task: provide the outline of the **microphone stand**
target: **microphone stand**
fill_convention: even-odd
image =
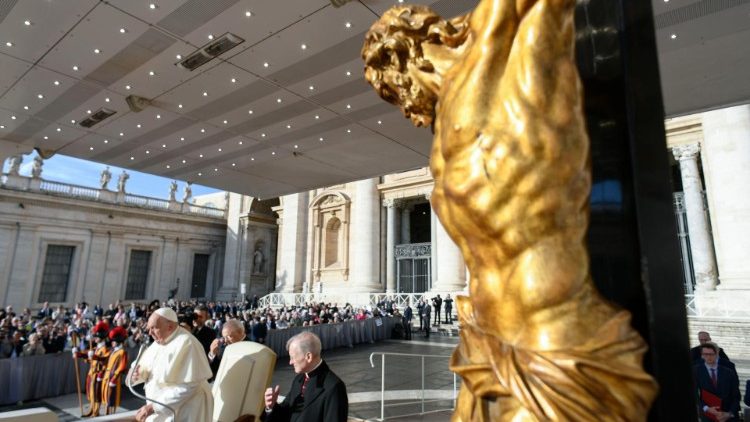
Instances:
[[[143,352],[147,347],[144,343],[140,347],[136,360],[131,366],[131,370],[128,375],[126,379],[126,385],[132,394],[137,397],[145,401],[155,403],[161,406],[166,408],[173,413],[173,420],[176,420],[177,413],[175,409],[170,406],[160,402],[153,399],[148,398],[140,394],[133,389],[132,380],[133,373],[135,372],[135,368],[137,368]]]

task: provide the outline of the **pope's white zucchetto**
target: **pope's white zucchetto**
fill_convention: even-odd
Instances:
[[[166,307],[162,308],[160,308],[153,312],[156,314],[170,321],[177,323],[178,319],[177,315],[173,309]]]

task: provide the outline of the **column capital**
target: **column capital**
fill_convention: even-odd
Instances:
[[[672,152],[675,158],[680,161],[687,160],[695,160],[697,156],[700,151],[700,144],[696,143],[692,143],[694,144],[689,144],[676,146],[672,148]]]
[[[387,208],[401,208],[402,204],[402,200],[398,198],[384,198],[382,201],[382,205]]]

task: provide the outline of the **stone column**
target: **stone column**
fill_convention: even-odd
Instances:
[[[309,195],[308,191],[297,194],[287,195],[282,198],[283,212],[283,223],[280,229],[280,250],[278,254],[278,262],[276,280],[276,292],[301,292],[305,277],[305,265],[307,253],[306,246],[307,236]]]
[[[405,244],[411,243],[410,234],[410,221],[411,211],[413,210],[413,206],[404,206],[401,212],[401,234],[400,243]]]
[[[746,258],[750,246],[750,105],[742,105],[703,113],[702,118],[703,138],[701,155],[711,218],[711,224],[720,280],[719,290],[750,290],[750,260]],[[746,309],[747,301],[743,303]]]
[[[380,287],[379,255],[380,245],[380,232],[379,221],[380,217],[379,198],[377,187],[379,177],[360,181],[354,183],[355,195],[352,205],[349,247],[351,251],[350,280],[351,288],[357,291],[364,292],[378,291]]]
[[[433,253],[433,257],[436,261],[435,266],[435,273],[433,277],[432,291],[441,292],[450,292],[462,290],[466,287],[466,266],[463,257],[459,248],[448,235],[439,219],[436,215],[435,221],[435,234],[432,247]]]
[[[683,188],[685,205],[687,217],[690,245],[697,290],[715,290],[717,283],[717,271],[712,242],[708,227],[708,221],[703,199],[703,190],[697,162],[700,149],[699,144],[690,144],[675,147],[671,150],[678,161],[679,159]]]
[[[397,200],[393,199],[387,199],[383,201],[383,205],[387,208],[387,227],[386,242],[387,246],[386,251],[386,293],[394,293],[396,290],[396,270],[395,247],[398,242],[398,238],[399,230],[398,226],[399,220],[397,217]]]

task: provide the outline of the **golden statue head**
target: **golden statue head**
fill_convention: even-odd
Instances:
[[[465,25],[458,29],[450,22],[442,18],[428,7],[419,5],[406,5],[390,8],[368,31],[362,51],[362,57],[365,62],[365,77],[383,99],[400,107],[405,116],[411,119],[416,126],[429,126],[434,118],[441,73],[440,66],[432,62],[429,54],[425,51],[428,44],[433,48],[454,47],[461,44],[467,32]],[[464,22],[465,17],[461,17],[453,22]]]

